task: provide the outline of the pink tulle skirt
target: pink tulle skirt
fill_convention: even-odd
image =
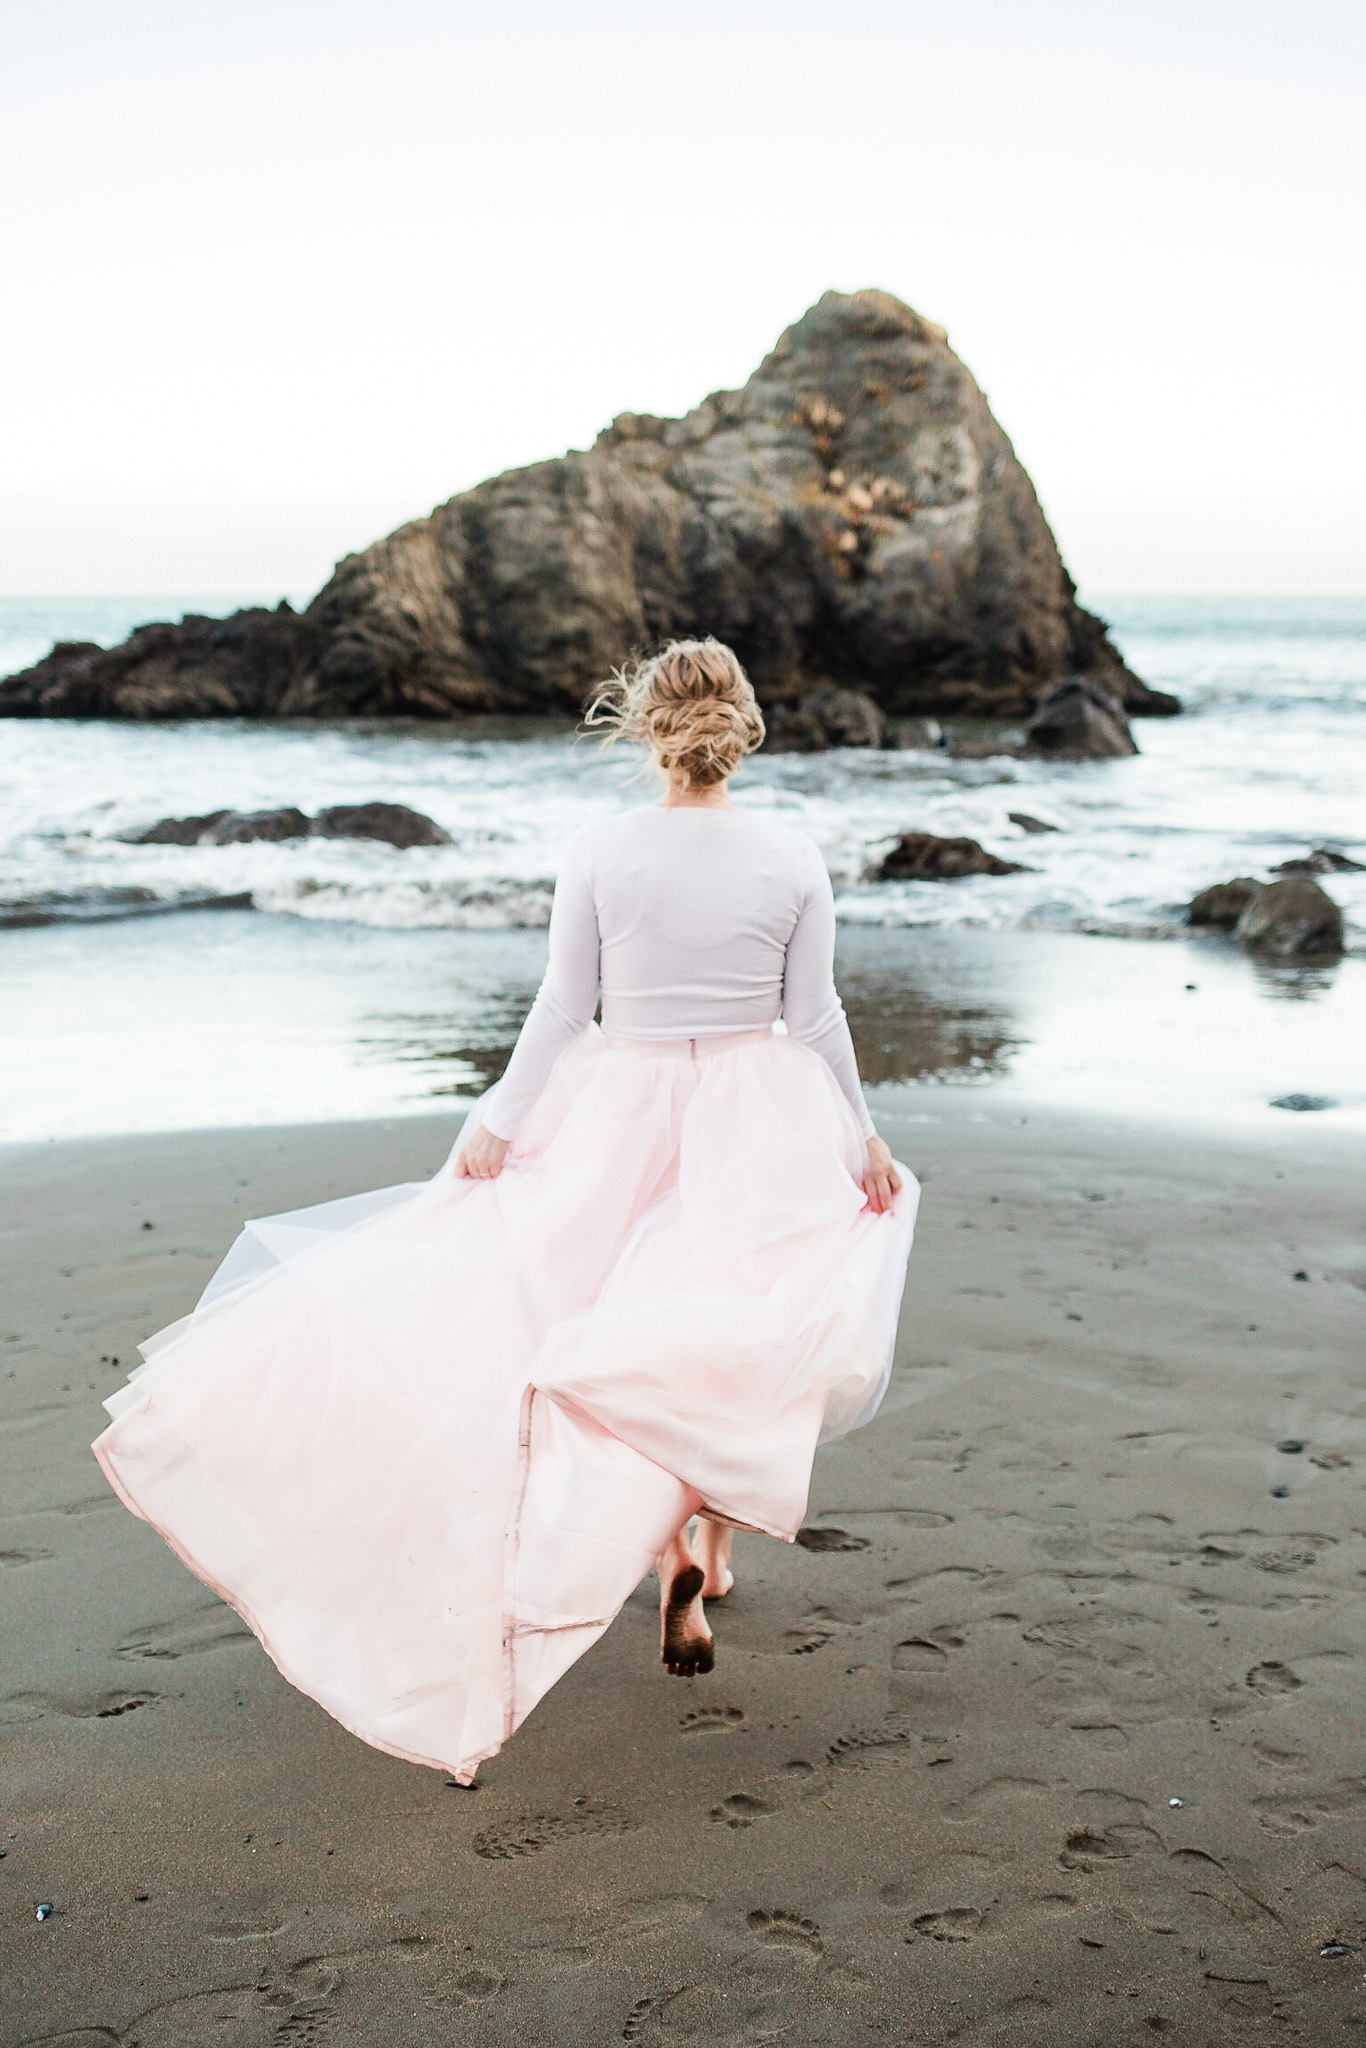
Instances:
[[[457,1178],[449,1163],[431,1180],[249,1223],[192,1315],[143,1346],[146,1362],[115,1397],[94,1454],[120,1498],[249,1623],[285,1677],[374,1747],[469,1779],[609,1622],[689,1514],[699,1511],[791,1541],[802,1519],[815,1446],[870,1419],[886,1386],[919,1189],[910,1174],[890,1213],[872,1214],[859,1187],[865,1151],[854,1117],[823,1060],[780,1034],[667,1043],[608,1040],[595,1025],[562,1057],[494,1182]]]

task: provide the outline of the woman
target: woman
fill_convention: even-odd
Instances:
[[[802,833],[731,805],[728,778],[765,731],[748,681],[729,648],[679,641],[599,696],[589,721],[649,747],[666,783],[666,801],[586,826],[570,844],[555,892],[547,973],[502,1080],[470,1114],[450,1165],[432,1180],[249,1223],[192,1316],[152,1340],[94,1450],[113,1487],[253,1628],[285,1676],[370,1744],[469,1781],[658,1564],[663,1663],[680,1676],[713,1668],[703,1600],[727,1593],[734,1526],[792,1539],[802,1520],[815,1445],[869,1420],[886,1385],[918,1190],[873,1130],[832,976],[834,902],[820,853]]]

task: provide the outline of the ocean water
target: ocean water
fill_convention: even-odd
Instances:
[[[653,797],[631,758],[601,751],[550,722],[529,733],[488,718],[458,725],[0,722],[0,926],[7,1054],[0,1131],[13,1136],[391,1112],[476,1090],[499,1066],[540,972],[553,878],[563,845],[584,820]],[[852,751],[751,760],[735,783],[736,801],[799,823],[822,847],[836,887],[846,988],[865,1064],[884,1086],[953,1081],[1085,1091],[1073,1027],[1096,976],[1117,1003],[1144,1012],[1139,988],[1214,991],[1239,1052],[1166,1062],[1168,1096],[1252,1106],[1268,1099],[1256,1048],[1350,1107],[1357,991],[1366,962],[1366,874],[1327,878],[1349,921],[1349,960],[1327,972],[1262,972],[1223,940],[1188,936],[1182,909],[1196,889],[1327,843],[1366,861],[1366,600],[1128,599],[1096,602],[1140,675],[1184,698],[1184,717],[1137,721],[1138,758],[1090,766]],[[121,837],[167,815],[372,800],[404,801],[438,820],[452,845],[399,851],[377,843],[319,840],[226,847],[140,847]],[[115,641],[139,618],[229,608],[232,599],[0,601],[0,673],[37,657],[55,637]],[[969,833],[1028,872],[941,884],[877,883],[875,869],[900,831]],[[1166,1045],[1204,1042],[1178,1004]],[[1015,809],[1057,828],[1030,835],[1008,817]],[[247,898],[251,911],[193,909],[220,897]],[[1056,1001],[1058,973],[1075,996]]]

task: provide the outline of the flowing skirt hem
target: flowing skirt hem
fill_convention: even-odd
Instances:
[[[447,1772],[464,1788],[472,1784],[479,1765],[498,1753],[502,1743],[494,1744],[480,1754],[457,1763],[404,1748],[351,1721],[319,1695],[310,1682],[291,1668],[290,1661],[273,1647],[266,1632],[243,1599],[224,1585],[191,1553],[173,1531],[143,1509],[122,1478],[104,1445],[103,1435],[92,1444],[92,1451],[108,1483],[126,1509],[151,1527],[185,1567],[244,1621],[287,1683],[317,1705],[349,1733],[372,1748],[406,1762]]]

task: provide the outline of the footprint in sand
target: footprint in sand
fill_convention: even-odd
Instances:
[[[1264,1660],[1251,1668],[1247,1673],[1245,1683],[1252,1690],[1266,1697],[1282,1696],[1299,1689],[1303,1682],[1291,1667],[1278,1660]]]
[[[965,1942],[981,1931],[985,1918],[979,1909],[971,1907],[950,1907],[927,1912],[916,1917],[912,1924],[913,1932],[906,1940],[914,1940],[917,1936],[943,1942]]]
[[[806,1550],[817,1553],[866,1551],[870,1546],[870,1539],[856,1535],[837,1527],[804,1526],[796,1533],[796,1543]]]
[[[1121,1824],[1100,1830],[1094,1826],[1077,1829],[1068,1835],[1059,1859],[1062,1868],[1088,1875],[1119,1862],[1127,1861],[1143,1851],[1163,1848],[1160,1838],[1152,1829],[1140,1824]]]
[[[721,1803],[712,1809],[710,1817],[713,1822],[722,1822],[732,1829],[746,1828],[777,1811],[776,1807],[759,1796],[745,1793],[736,1793],[727,1796]]]
[[[1129,1737],[1122,1727],[1113,1723],[1091,1722],[1073,1722],[1068,1724],[1069,1730],[1093,1748],[1105,1751],[1121,1750],[1129,1747]]]
[[[679,1725],[684,1734],[733,1732],[743,1725],[745,1718],[744,1709],[732,1706],[708,1706],[690,1710],[682,1716]]]
[[[447,1987],[428,1993],[423,2001],[428,2009],[439,2012],[479,2005],[497,1996],[505,1987],[508,1980],[499,1973],[475,1968],[464,1971]]]
[[[1002,1572],[968,1566],[948,1566],[886,1581],[883,1589],[902,1602],[917,1602],[928,1594],[942,1595],[951,1599],[959,1592],[970,1593],[987,1584],[999,1580],[1005,1576]]]
[[[1028,1804],[1055,1797],[1055,1789],[1043,1781],[1024,1777],[1003,1776],[988,1780],[971,1789],[962,1800],[945,1808],[945,1819],[955,1823],[964,1823],[984,1818],[999,1820],[1005,1813],[1017,1811],[1022,1804]]]
[[[631,2007],[622,2030],[622,2040],[629,2042],[641,2038],[651,2017],[677,1998],[681,1997],[688,1986],[679,1986],[643,1996]]]
[[[1263,1827],[1274,1833],[1292,1835],[1312,1831],[1324,1822],[1361,1810],[1366,1803],[1366,1786],[1359,1780],[1347,1780],[1330,1790],[1312,1790],[1293,1795],[1267,1797],[1253,1800],[1250,1805]]]
[[[116,1690],[97,1693],[84,1698],[35,1692],[14,1694],[0,1702],[0,1725],[29,1722],[51,1718],[116,1719],[155,1703],[160,1695],[150,1691],[131,1692]]]
[[[900,1761],[910,1754],[910,1738],[908,1732],[897,1730],[883,1731],[854,1731],[841,1736],[826,1751],[827,1762],[833,1766],[857,1766]]]
[[[587,1807],[571,1816],[533,1815],[507,1825],[490,1827],[475,1835],[472,1845],[475,1853],[487,1861],[533,1856],[561,1841],[576,1837],[622,1835],[636,1825],[615,1807]]]
[[[832,1631],[818,1628],[785,1631],[784,1641],[788,1654],[802,1655],[811,1654],[822,1648],[832,1640]]]
[[[755,1909],[746,1916],[746,1924],[758,1943],[764,1947],[786,1949],[814,1960],[821,1954],[823,1946],[818,1925],[811,1919],[780,1909]]]
[[[892,1668],[895,1673],[919,1675],[944,1673],[948,1666],[948,1653],[946,1647],[927,1638],[914,1638],[899,1643],[893,1651]],[[945,1638],[954,1647],[961,1647],[961,1637]]]
[[[220,1600],[200,1605],[173,1619],[130,1632],[119,1645],[117,1653],[123,1659],[174,1659],[253,1639],[251,1631],[234,1610]]]

